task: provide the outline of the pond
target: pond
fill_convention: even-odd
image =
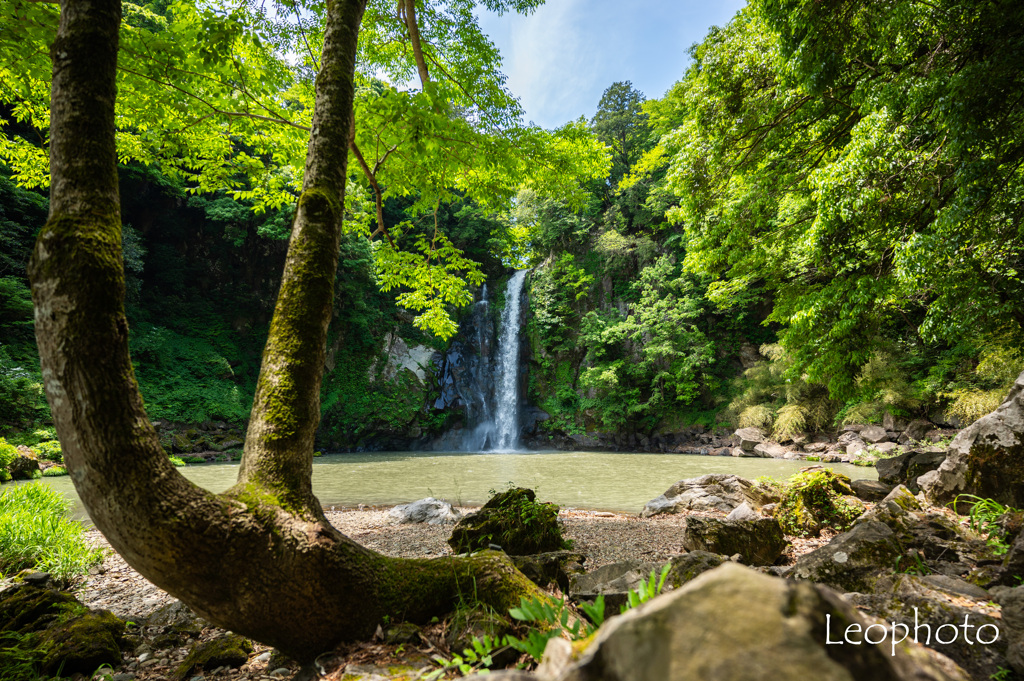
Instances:
[[[404,503],[428,496],[443,498],[457,504],[478,505],[489,499],[491,490],[503,490],[511,483],[536,489],[539,500],[554,502],[563,507],[638,513],[648,501],[660,495],[676,481],[709,473],[732,473],[751,479],[764,475],[784,480],[812,463],[774,459],[719,457],[678,454],[540,451],[515,453],[466,453],[402,452],[326,455],[313,460],[313,488],[324,507]],[[216,493],[225,490],[236,481],[238,463],[189,465],[178,470],[195,483]],[[876,469],[845,464],[821,464],[855,478],[877,479]],[[43,479],[79,504],[69,477]]]

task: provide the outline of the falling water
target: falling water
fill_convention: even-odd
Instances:
[[[498,345],[498,373],[495,388],[496,405],[494,450],[499,451],[515,450],[518,442],[519,420],[519,364],[520,344],[519,339],[520,325],[521,293],[527,270],[520,270],[513,275],[507,284]]]

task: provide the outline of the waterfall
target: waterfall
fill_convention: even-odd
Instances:
[[[502,312],[500,332],[498,343],[498,368],[495,385],[495,399],[496,405],[494,450],[515,450],[518,443],[519,427],[519,392],[520,318],[522,289],[528,269],[515,272],[508,283],[505,296],[505,306]]]

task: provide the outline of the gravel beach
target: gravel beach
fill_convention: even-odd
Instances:
[[[586,555],[585,568],[589,571],[610,563],[626,560],[658,561],[685,552],[680,543],[686,514],[656,516],[649,518],[609,512],[563,509],[559,514],[564,536],[574,541],[574,549]],[[327,517],[334,526],[363,545],[390,556],[403,557],[425,557],[449,555],[451,551],[446,542],[451,533],[452,525],[393,524],[388,521],[389,507],[362,507],[327,511]],[[175,600],[134,571],[119,555],[111,551],[104,563],[85,579],[75,593],[89,607],[107,609],[125,620],[140,622],[158,608]],[[239,669],[208,670],[203,678],[253,681],[289,677],[295,670],[295,666],[271,656],[269,648],[256,644],[248,662]],[[132,678],[144,681],[168,678],[189,650],[183,647],[156,651],[140,660],[138,650],[125,658],[124,667],[115,671],[125,676],[115,676],[115,681],[128,681]],[[389,654],[385,646],[368,643],[354,646],[349,652],[349,662],[335,669],[339,679],[344,672],[365,675],[345,678],[385,679],[357,663],[361,660],[378,661]],[[812,540],[796,540],[784,556],[788,561],[827,542],[828,536]],[[109,545],[97,530],[90,530],[86,535],[94,545],[109,549]],[[223,630],[208,626],[201,638],[208,639],[223,635]],[[429,661],[425,653],[422,657],[424,669]],[[460,511],[467,513],[477,509],[464,507]]]

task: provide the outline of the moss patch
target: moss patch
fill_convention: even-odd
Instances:
[[[791,478],[781,501],[775,510],[774,517],[778,520],[786,534],[800,536],[818,536],[823,528],[828,527],[841,531],[848,529],[856,518],[860,516],[864,509],[845,498],[855,496],[848,477],[828,469],[819,469],[803,472]]]
[[[526,555],[549,552],[571,547],[563,538],[557,520],[558,507],[553,504],[536,502],[534,491],[523,488],[513,488],[492,497],[479,512],[467,516],[456,525],[448,542],[455,552],[460,553],[489,548],[491,544],[499,546],[509,555]]]

